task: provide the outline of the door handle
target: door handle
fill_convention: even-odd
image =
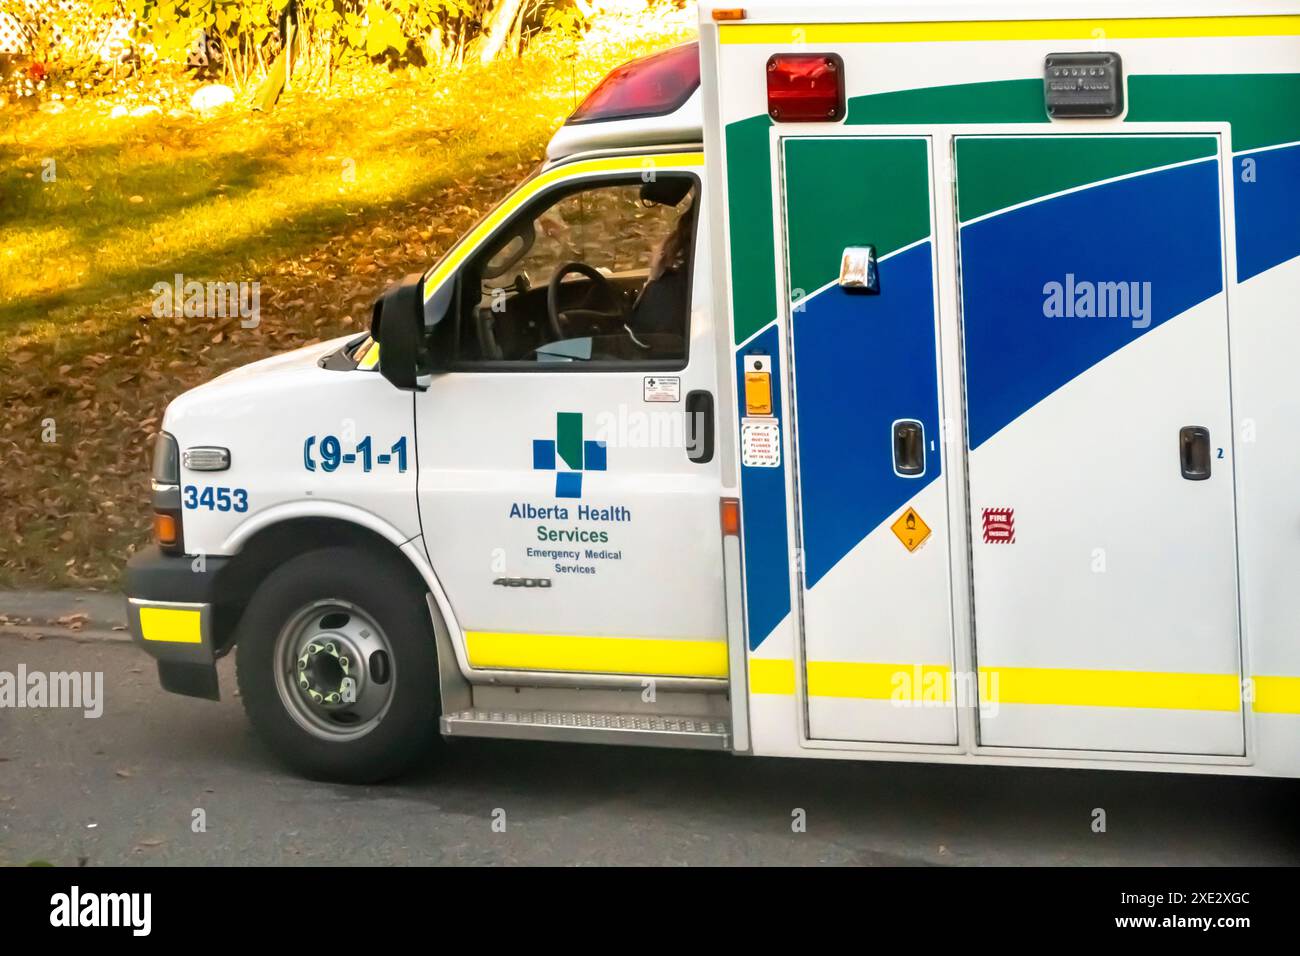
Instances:
[[[1187,480],[1204,480],[1209,478],[1211,474],[1210,434],[1208,428],[1194,425],[1181,427],[1179,434],[1180,465],[1182,477]]]
[[[894,423],[892,429],[893,461],[895,473],[904,477],[914,477],[922,475],[925,470],[924,430],[921,422],[914,420],[899,420]]]
[[[690,460],[696,463],[707,463],[712,460],[714,453],[714,433],[715,429],[713,399],[712,393],[704,390],[695,390],[688,393],[685,404],[686,425],[685,432],[687,453]]]

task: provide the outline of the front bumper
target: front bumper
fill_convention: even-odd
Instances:
[[[169,556],[153,546],[133,557],[126,567],[127,620],[132,638],[157,661],[161,686],[171,692],[215,700],[219,699],[219,687],[215,663],[221,648],[217,639],[216,612],[217,583],[229,559],[214,557]]]

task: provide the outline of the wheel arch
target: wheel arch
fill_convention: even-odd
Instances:
[[[406,583],[422,595],[431,594],[437,610],[449,631],[458,633],[446,596],[425,556],[419,537],[402,536],[396,529],[367,515],[364,523],[351,515],[290,512],[239,531],[230,539],[227,551],[230,557],[221,577],[222,598],[216,609],[214,634],[216,651],[222,655],[234,646],[243,612],[256,589],[271,571],[297,555],[328,547],[345,546],[380,556],[395,556],[407,574]]]

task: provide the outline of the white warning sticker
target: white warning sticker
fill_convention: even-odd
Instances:
[[[674,376],[645,376],[644,381],[643,402],[680,402],[680,377]]]
[[[743,418],[741,432],[742,444],[742,465],[749,467],[778,467],[781,462],[780,427],[778,421],[772,418]]]

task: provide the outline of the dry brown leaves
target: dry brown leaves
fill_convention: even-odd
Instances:
[[[264,269],[247,277],[261,282],[262,323],[255,329],[240,328],[239,319],[157,318],[144,305],[110,316],[112,331],[90,341],[84,353],[50,363],[30,348],[0,356],[0,394],[4,407],[0,438],[0,586],[115,586],[127,558],[149,541],[148,479],[151,442],[167,403],[178,394],[238,365],[366,327],[372,302],[389,282],[427,267],[525,172],[525,166],[487,166],[482,175],[420,202],[385,210],[384,225],[323,237],[317,247],[295,257],[276,260],[270,248]]]

